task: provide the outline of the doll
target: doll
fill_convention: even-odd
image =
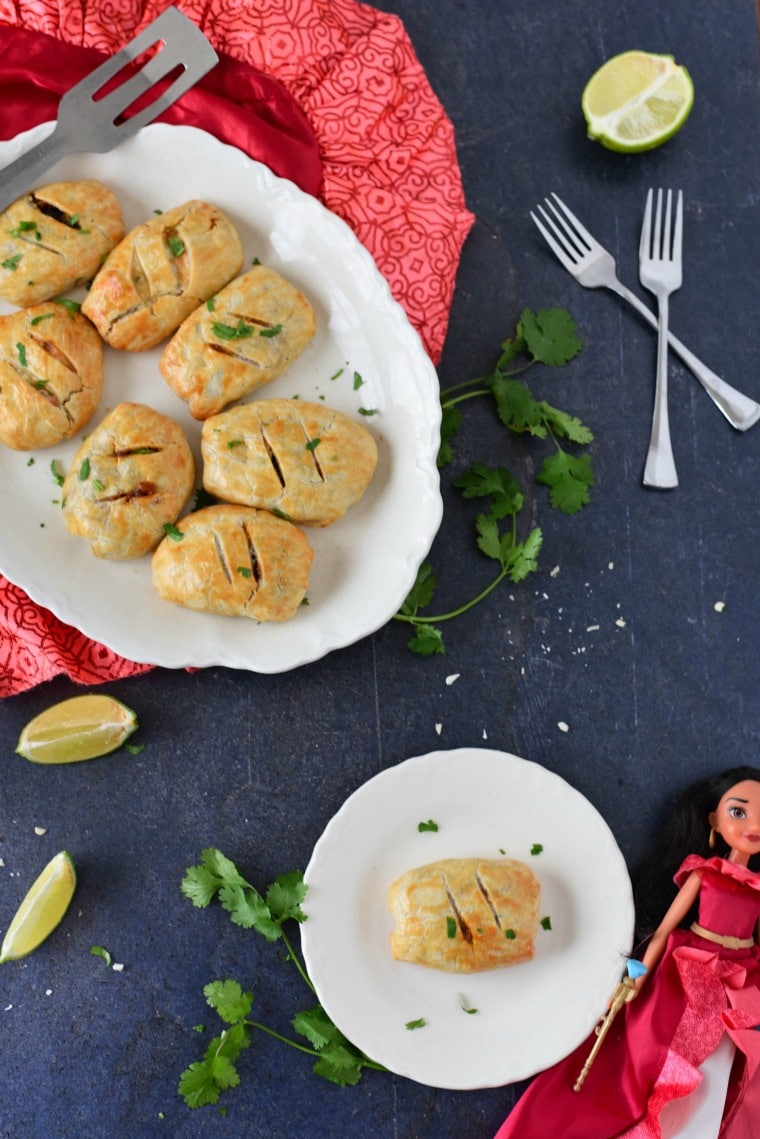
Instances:
[[[637,877],[635,887],[637,920],[647,942],[642,960],[648,971],[638,979],[605,1038],[579,1092],[572,1089],[594,1042],[593,1035],[568,1057],[536,1078],[497,1133],[496,1139],[700,1139],[751,1139],[760,1135],[760,961],[757,937],[760,915],[760,801],[760,768],[738,767],[691,785],[679,798],[671,824],[662,830],[659,848]],[[676,889],[664,903],[655,896],[662,892],[652,870],[656,863],[660,879],[675,881]],[[659,905],[659,922],[653,926],[649,918],[653,903]]]

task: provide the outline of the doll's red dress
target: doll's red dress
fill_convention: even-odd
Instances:
[[[760,1134],[760,1074],[753,1080],[760,1058],[760,947],[753,941],[752,945],[730,949],[688,929],[676,929],[669,937],[662,957],[638,998],[623,1007],[612,1026],[579,1093],[572,1090],[594,1041],[593,1035],[564,1060],[536,1078],[497,1133],[497,1139],[656,1139],[661,1134],[658,1119],[664,1105],[693,1091],[701,1080],[699,1068],[727,1031],[737,1048],[719,1139],[756,1139]],[[760,875],[718,857],[706,860],[693,854],[684,861],[674,879],[679,888],[693,870],[701,873],[698,925],[719,936],[747,940],[753,938],[760,913]]]

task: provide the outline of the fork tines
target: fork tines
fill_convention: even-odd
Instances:
[[[530,215],[547,243],[560,261],[565,261],[569,258],[573,263],[584,257],[596,247],[596,242],[578,219],[553,191],[550,198],[544,198],[545,208],[540,203],[536,208],[541,216],[542,221],[531,211]]]
[[[665,216],[664,227],[662,223],[663,191],[660,187],[657,191],[654,224],[652,229],[652,212],[654,191],[650,188],[647,194],[644,217],[642,225],[640,244],[640,257],[657,260],[672,261],[680,260],[682,255],[683,213],[683,193],[679,189],[676,207],[675,227],[671,227],[672,217],[672,205],[673,191],[668,188],[665,201]]]

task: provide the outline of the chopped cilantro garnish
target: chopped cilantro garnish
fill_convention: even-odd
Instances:
[[[93,945],[90,949],[90,955],[101,957],[109,967],[112,963],[112,956],[108,950],[99,945]]]
[[[534,843],[531,847],[530,851],[531,855],[537,855],[541,853],[544,849],[542,843]]]
[[[236,327],[219,322],[213,322],[211,326],[211,330],[216,337],[223,340],[230,340],[247,338],[253,335],[253,326],[239,319]]]
[[[321,443],[321,439],[319,437],[315,437],[306,442],[305,447],[307,450],[313,452],[319,445]]]
[[[405,1027],[408,1030],[413,1030],[418,1029],[424,1027],[427,1023],[424,1017],[421,1017],[416,1019],[406,1022]]]
[[[551,917],[547,915],[541,918],[540,924],[544,930],[552,930]]]
[[[176,541],[180,541],[184,539],[184,533],[174,525],[170,523],[164,523],[163,528],[166,536],[171,539]]]
[[[184,241],[176,235],[168,235],[167,242],[172,256],[179,257],[185,252],[186,247]]]
[[[250,567],[238,566],[237,571],[238,574],[245,578],[251,578],[252,574],[252,571]]]
[[[17,270],[19,264],[23,254],[17,254],[4,260],[0,263],[1,267],[8,270],[13,271]]]
[[[233,449],[240,446],[244,445],[244,439],[229,439],[226,444],[226,449]]]
[[[16,348],[20,364],[22,368],[27,368],[27,363],[26,350],[24,344],[20,342],[16,342]]]
[[[360,415],[367,417],[370,417],[378,414],[378,409],[372,409],[361,407],[358,410]]]
[[[81,304],[68,298],[62,297],[54,298],[54,303],[60,304],[67,309],[72,316],[81,311]]]
[[[330,380],[333,381],[339,378],[343,373],[345,369],[342,367],[330,376]]]
[[[516,939],[516,934],[514,930],[510,928],[505,931],[505,939],[512,940]]]
[[[457,924],[455,918],[451,916],[447,916],[446,922],[447,926],[447,938],[452,939],[456,937]]]
[[[358,371],[354,371],[353,376],[353,390],[358,390],[362,386],[364,382],[362,377]]]
[[[79,479],[83,481],[88,480],[90,473],[90,461],[87,456],[82,462],[79,469]]]
[[[259,330],[259,336],[266,338],[273,338],[279,334],[282,330],[282,324],[277,324],[268,328]]]
[[[426,822],[422,821],[418,823],[418,832],[437,832],[439,828],[438,824],[434,820],[430,819]]]
[[[206,302],[206,306],[208,311],[213,312],[215,308],[215,297],[209,297]]]
[[[43,314],[39,314],[30,320],[30,325],[35,326],[46,319],[52,318],[54,315],[51,311]]]

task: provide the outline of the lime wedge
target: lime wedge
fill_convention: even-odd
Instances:
[[[118,748],[138,727],[137,717],[134,711],[115,698],[105,694],[89,694],[71,698],[51,706],[29,722],[22,731],[16,752],[31,761],[42,764],[62,764],[85,760],[104,755]]]
[[[692,80],[684,67],[676,64],[673,57],[640,51],[629,51],[613,57],[600,67],[587,83],[582,96],[582,108],[587,124],[589,137],[611,150],[632,153],[653,149],[671,138],[685,122],[693,106],[694,92]]]
[[[50,861],[28,891],[10,925],[0,948],[0,963],[25,957],[39,946],[60,923],[72,899],[76,884],[76,874],[73,860],[68,852],[62,851]]]

